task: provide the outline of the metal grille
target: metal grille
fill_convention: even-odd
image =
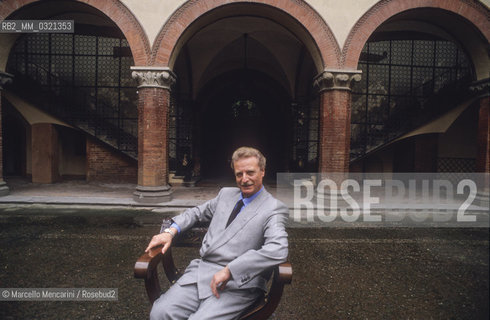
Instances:
[[[466,173],[471,172],[475,172],[476,168],[476,164],[475,159],[471,158],[437,158],[437,172],[450,172],[452,173],[457,172]]]
[[[300,98],[297,103],[292,103],[291,107],[293,119],[293,169],[299,171],[317,171],[318,153],[319,121],[319,99],[311,100],[304,98]]]
[[[465,96],[466,84],[471,80],[472,72],[468,58],[456,44],[448,41],[438,40],[385,40],[368,42],[363,49],[358,67],[363,71],[363,80],[354,86],[352,100],[351,135],[351,161],[361,157],[370,151],[392,140],[455,106],[459,99]]]
[[[175,97],[178,95],[172,92],[170,101],[169,118],[169,130],[168,134],[169,148],[169,160],[170,170],[176,171],[178,175],[184,175],[188,173],[183,171],[188,170],[193,159],[193,135],[192,128],[193,130],[192,99],[185,97]]]
[[[56,44],[51,46],[51,53],[56,55],[59,54],[66,54],[71,55],[73,50],[73,36],[69,34],[52,34],[51,37],[51,41]]]
[[[463,179],[467,178],[467,173],[471,172],[475,172],[476,168],[476,160],[472,158],[437,158],[437,170],[439,178],[451,181],[455,185]]]
[[[75,78],[74,85],[77,86],[89,86],[96,87],[96,81],[95,83],[97,73],[96,72],[96,56],[75,56],[74,71],[74,80]]]
[[[137,93],[130,72],[130,66],[135,63],[129,53],[127,40],[119,36],[105,36],[81,34],[26,34],[17,40],[8,63],[7,69],[16,76],[15,87],[22,96],[33,101],[38,106],[133,157],[137,156]],[[28,97],[24,91],[25,87],[31,88]]]

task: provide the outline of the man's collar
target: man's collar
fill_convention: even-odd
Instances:
[[[244,206],[248,205],[250,203],[261,193],[264,188],[263,184],[261,188],[261,189],[251,196],[247,198],[244,198],[242,193],[240,193],[240,199],[242,199],[244,203]]]

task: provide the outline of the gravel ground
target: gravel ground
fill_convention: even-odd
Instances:
[[[326,228],[322,229],[290,229],[290,260],[293,266],[293,284],[287,287],[274,319],[489,319],[489,229],[340,229]],[[146,212],[132,210],[118,211],[87,209],[40,210],[33,212],[27,209],[11,210],[0,208],[0,287],[33,288],[37,287],[90,288],[118,288],[118,302],[34,302],[0,302],[0,319],[147,319],[150,308],[142,280],[133,278],[133,265],[152,235],[159,230],[159,226],[141,226],[134,222]],[[174,251],[179,265],[184,266],[196,253],[196,249],[179,249]],[[169,287],[164,280],[162,287]]]

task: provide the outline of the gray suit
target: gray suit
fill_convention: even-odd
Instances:
[[[178,288],[183,288],[192,285],[197,291],[196,301],[202,306],[202,302],[208,300],[218,300],[227,301],[228,305],[212,306],[206,311],[206,318],[213,319],[235,319],[246,306],[245,303],[251,304],[265,288],[268,275],[272,267],[279,264],[287,259],[288,251],[288,244],[285,226],[288,216],[288,209],[284,204],[273,197],[264,188],[260,193],[250,204],[243,208],[235,220],[226,228],[229,216],[240,196],[240,188],[222,188],[217,197],[199,206],[188,210],[173,218],[174,222],[184,231],[190,228],[197,222],[210,222],[208,231],[204,238],[200,252],[201,258],[193,260],[186,269],[184,275],[178,280],[177,284],[155,302],[152,312],[152,317],[157,316],[159,312],[167,311],[171,307],[163,304],[174,303],[180,300],[189,300],[190,296],[180,295]],[[214,274],[224,268],[227,264],[233,276],[227,284],[225,290],[220,293],[220,299],[216,299],[212,294],[210,284]],[[183,316],[175,310],[169,319],[187,319],[192,312],[187,311]],[[219,316],[211,314],[215,310],[229,307],[230,313],[221,311]],[[249,300],[244,301],[244,297]],[[199,318],[203,318],[202,313]]]

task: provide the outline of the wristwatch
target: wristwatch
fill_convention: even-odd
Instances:
[[[163,233],[168,233],[173,237],[171,238],[175,237],[176,233],[171,229],[169,228],[167,228],[163,230]]]

